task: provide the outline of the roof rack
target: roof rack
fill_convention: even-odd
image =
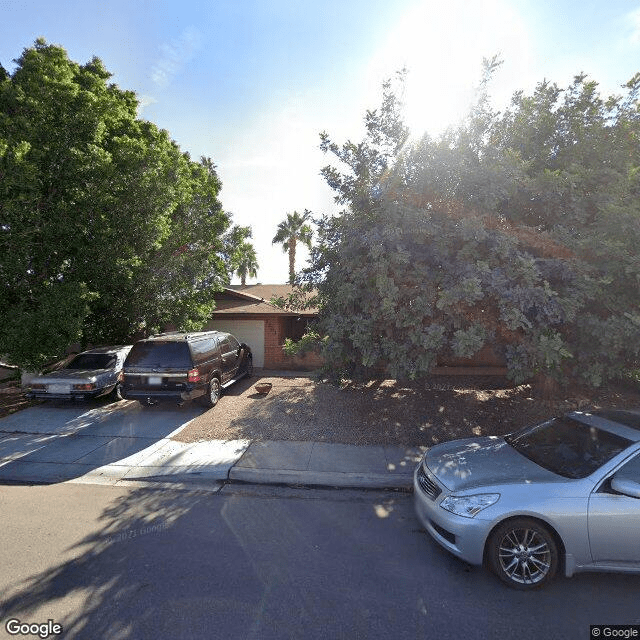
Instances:
[[[150,335],[148,339],[152,339],[166,337],[181,337],[184,339],[195,338],[209,334],[214,333],[221,333],[220,331],[213,329],[208,330],[198,331],[193,332],[175,331],[162,332],[155,334]]]

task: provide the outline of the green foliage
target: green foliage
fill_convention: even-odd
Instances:
[[[255,278],[259,267],[255,249],[252,243],[247,240],[252,237],[252,231],[250,227],[243,227],[235,224],[225,235],[224,239],[225,245],[225,261],[227,266],[227,270],[230,275],[236,274],[240,276],[242,285],[245,285],[247,276]]]
[[[278,224],[277,232],[273,239],[272,243],[277,243],[282,244],[283,250],[289,254],[289,282],[293,285],[295,278],[295,260],[297,243],[301,242],[311,249],[312,230],[308,222],[311,217],[311,212],[305,209],[302,215],[296,211],[287,214],[287,218]]]
[[[291,356],[303,355],[307,353],[320,351],[323,345],[326,341],[326,337],[324,337],[315,331],[309,330],[300,340],[295,341],[290,338],[286,338],[283,346],[283,350],[286,355]]]
[[[512,379],[519,382],[539,373],[561,378],[578,377],[596,386],[640,365],[640,111],[638,100],[640,73],[625,86],[625,95],[600,98],[596,83],[579,74],[566,90],[542,81],[530,96],[518,91],[505,113],[493,112],[488,97],[489,82],[500,62],[488,60],[476,103],[463,123],[434,140],[427,136],[411,143],[400,116],[399,87],[385,82],[381,109],[367,113],[367,134],[362,142],[338,145],[321,133],[321,148],[339,160],[339,167],[326,166],[322,173],[344,208],[340,215],[319,219],[318,241],[312,252],[312,266],[303,277],[308,287],[316,287],[320,312],[317,330],[328,337],[322,352],[328,367],[347,375],[387,375],[412,378],[427,374],[441,357],[471,357],[487,343],[504,356]]]
[[[236,272],[241,278],[241,283],[244,287],[247,277],[256,278],[259,266],[257,261],[257,257],[255,249],[251,243],[242,243],[239,248],[239,251],[241,255],[237,265]]]
[[[0,335],[0,353],[19,365],[35,368],[57,356],[72,342],[118,343],[161,328],[169,322],[186,329],[203,325],[213,308],[211,291],[226,281],[223,236],[230,222],[217,199],[221,186],[211,159],[192,160],[171,140],[167,132],[137,117],[138,102],[135,94],[109,83],[110,74],[97,57],[83,66],[69,60],[64,49],[40,41],[24,51],[13,74],[0,74],[0,311],[6,322]]]
[[[451,346],[454,354],[459,357],[468,358],[472,356],[476,353],[483,347],[487,340],[487,328],[481,324],[470,325],[467,329],[459,329],[454,331],[451,342]]]
[[[298,282],[286,296],[272,296],[270,303],[284,310],[292,312],[313,311],[316,309],[318,301],[316,292],[311,285]]]

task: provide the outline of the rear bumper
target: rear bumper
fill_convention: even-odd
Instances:
[[[56,399],[79,400],[88,400],[105,395],[111,392],[114,387],[112,386],[105,388],[88,391],[72,391],[68,394],[48,393],[45,391],[29,391],[25,394],[28,399]]]
[[[172,390],[166,390],[154,388],[128,387],[124,386],[122,389],[123,398],[136,400],[163,401],[186,402],[204,395],[206,390],[204,387],[193,388],[189,388],[182,390],[170,389]]]

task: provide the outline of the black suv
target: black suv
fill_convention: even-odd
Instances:
[[[164,333],[139,341],[133,346],[124,363],[124,381],[122,387],[123,396],[128,399],[136,399],[145,406],[160,400],[175,400],[179,404],[199,397],[207,407],[213,407],[220,398],[221,390],[229,386],[242,377],[251,375],[253,371],[252,354],[248,345],[241,343],[231,334],[214,331],[191,333]]]

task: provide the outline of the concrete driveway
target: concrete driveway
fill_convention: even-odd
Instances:
[[[76,404],[61,402],[44,403],[0,419],[0,483],[30,482],[49,483],[73,480],[80,482],[115,484],[134,480],[173,481],[200,479],[207,482],[226,479],[230,468],[242,455],[249,444],[248,440],[188,444],[169,440],[204,410],[196,405],[174,406],[169,405],[145,408],[133,400],[106,404]]]

